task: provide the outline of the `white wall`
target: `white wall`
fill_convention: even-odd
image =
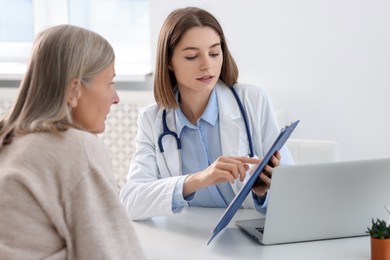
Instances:
[[[390,0],[274,0],[270,1],[260,0],[235,1],[231,0],[173,0],[167,1],[151,0],[152,38],[154,42],[152,46],[154,55],[157,35],[164,19],[173,9],[190,5],[206,8],[214,14],[223,26],[230,48],[240,70],[240,81],[264,87],[270,95],[275,107],[284,111],[283,124],[296,119],[302,119],[293,138],[328,139],[341,143],[342,160],[352,160],[382,157],[390,157],[390,101]]]

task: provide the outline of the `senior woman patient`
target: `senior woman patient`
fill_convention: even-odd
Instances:
[[[11,109],[0,121],[0,259],[145,259],[136,234],[118,198],[110,159],[103,144],[96,135],[104,131],[106,118],[109,113],[111,105],[120,102],[113,83],[115,74],[113,49],[105,39],[92,31],[69,25],[58,25],[42,32],[36,37],[27,71],[19,87],[19,93]]]

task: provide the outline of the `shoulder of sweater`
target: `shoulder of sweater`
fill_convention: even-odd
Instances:
[[[93,134],[89,132],[77,129],[71,128],[64,133],[65,137],[67,143],[69,143],[69,146],[75,148],[75,150],[79,150],[75,147],[78,147],[84,151],[89,158],[88,154],[92,154],[96,156],[97,154],[102,152],[106,153],[106,148],[104,144],[100,138],[95,134]]]
[[[63,133],[65,137],[65,139],[72,143],[92,144],[97,144],[101,142],[98,136],[89,132],[73,128],[71,128],[69,129]]]

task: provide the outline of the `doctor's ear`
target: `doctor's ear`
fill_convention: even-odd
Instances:
[[[172,71],[173,71],[173,66],[170,64],[168,64],[168,69]]]
[[[73,108],[77,107],[78,101],[81,95],[81,85],[79,80],[77,79],[73,79],[75,80],[72,80],[70,89],[68,94],[67,101],[70,107]]]

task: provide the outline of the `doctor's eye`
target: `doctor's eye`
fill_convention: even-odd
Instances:
[[[212,57],[216,57],[220,55],[219,51],[218,53],[210,53],[211,58]]]
[[[193,60],[198,56],[189,56],[185,57],[185,59],[189,60]]]

